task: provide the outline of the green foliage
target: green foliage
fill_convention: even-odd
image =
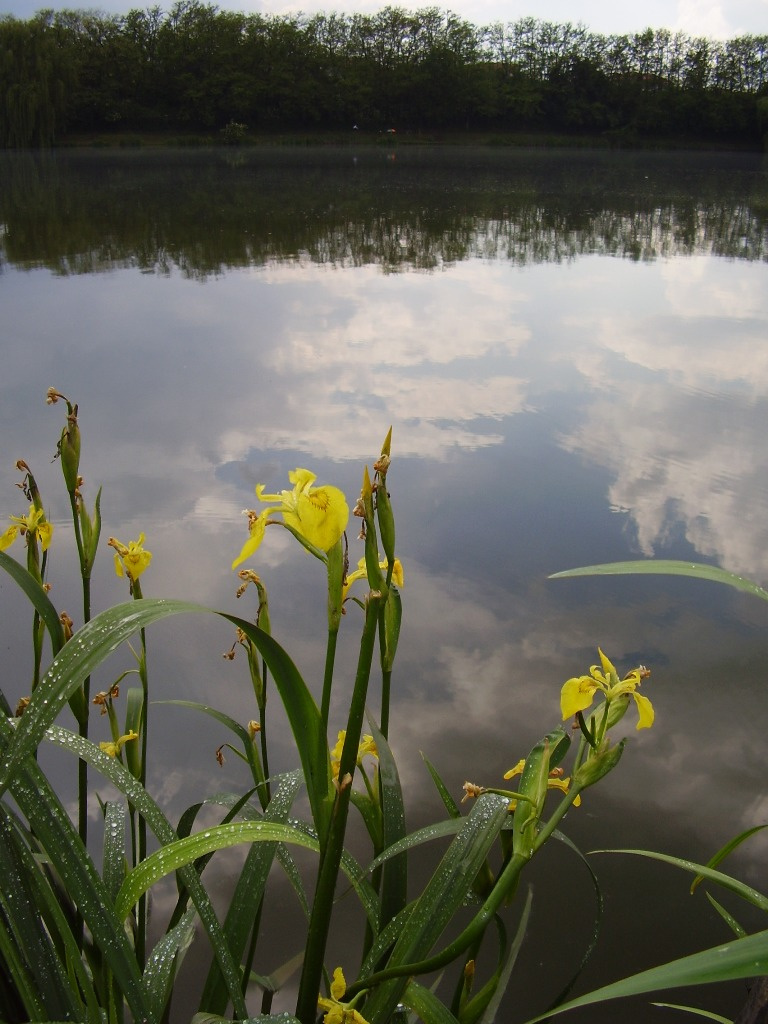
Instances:
[[[247,998],[251,980],[262,988],[262,1018],[268,1022],[275,992],[300,966],[295,1021],[314,1024],[320,1003],[330,1021],[355,1009],[367,1024],[388,1024],[400,1003],[413,1008],[429,1023],[483,1024],[498,1007],[524,937],[532,899],[527,895],[511,942],[504,917],[530,861],[553,835],[575,849],[557,829],[566,813],[598,776],[586,770],[596,761],[614,768],[624,743],[611,747],[607,733],[620,715],[608,715],[613,696],[606,692],[601,734],[586,728],[573,761],[572,782],[559,776],[571,740],[561,725],[537,742],[520,766],[519,792],[465,784],[476,803],[463,817],[434,767],[429,768],[448,818],[409,833],[406,828],[405,800],[389,735],[390,685],[401,625],[403,568],[395,552],[395,519],[389,491],[390,435],[370,475],[366,467],[356,512],[364,521],[365,567],[348,574],[343,532],[349,516],[346,498],[336,487],[315,485],[308,469],[289,474],[294,490],[259,498],[272,507],[252,517],[242,559],[254,557],[268,526],[284,526],[325,569],[328,642],[320,707],[286,649],[271,635],[265,583],[250,569],[241,570],[241,592],[254,583],[259,597],[256,621],[176,600],[143,596],[142,585],[153,560],[142,535],[126,544],[110,536],[117,570],[132,599],[91,615],[89,583],[100,534],[99,500],[92,521],[71,463],[61,466],[75,526],[86,622],[73,633],[41,585],[55,528],[47,521],[38,486],[25,462],[18,463],[31,509],[0,534],[0,564],[32,608],[38,662],[30,694],[13,714],[0,693],[0,989],[5,1024],[68,1019],[83,1024],[120,1024],[127,1017],[155,1024],[167,1019],[181,961],[195,939],[197,922],[212,954],[195,1021],[250,1020]],[[202,802],[188,808],[174,827],[148,788],[148,737],[150,729],[149,638],[154,623],[189,614],[219,616],[237,629],[234,649],[244,649],[258,717],[245,726],[215,708],[186,700],[165,701],[175,709],[203,714],[232,737],[228,749],[239,755],[246,772],[245,790],[206,802],[218,821],[196,828]],[[285,873],[308,919],[302,954],[270,974],[259,970],[259,922],[269,895],[273,867]],[[364,929],[358,976],[347,985],[337,969],[326,997],[327,951],[340,879],[356,897],[359,920]],[[335,703],[348,707],[346,726],[332,750],[327,739],[332,692],[345,684],[334,675],[337,638],[362,609],[358,663],[354,681]],[[292,737],[296,769],[279,778],[269,774],[267,691],[275,690]],[[236,844],[247,847],[222,923],[214,910],[205,872],[212,859]],[[71,755],[78,782],[77,821],[73,823],[39,757],[40,744],[52,744]],[[123,644],[129,644],[136,666],[90,702],[89,677]],[[153,887],[173,877],[177,899],[150,949],[146,902]],[[407,885],[409,855],[442,842],[423,890],[412,899]],[[96,777],[118,795],[100,804],[104,818],[96,835],[89,833],[85,811]],[[417,979],[437,969],[454,969],[458,983],[448,1000]],[[113,738],[97,745],[88,736],[90,704],[101,706]],[[364,868],[348,851],[355,822],[368,846],[370,863]],[[67,429],[79,438],[77,406],[51,388],[48,403],[66,402]],[[377,655],[381,681],[378,714],[374,714],[369,690]],[[2,550],[19,541],[26,547],[27,569]],[[76,709],[77,734],[58,723],[68,703]],[[119,716],[120,681],[134,674],[141,685],[128,687]],[[350,587],[364,580],[369,590],[363,600],[352,596]],[[297,817],[298,795],[307,796],[308,820]],[[295,849],[312,854],[312,865],[300,868]],[[44,670],[43,631],[48,630],[50,662]],[[712,866],[695,867],[708,880],[721,874]],[[577,977],[594,945],[595,934],[575,971]],[[479,984],[472,992],[476,962]]]
[[[372,133],[489,127],[572,132],[617,132],[616,139],[669,134],[758,142],[761,137],[755,105],[768,79],[766,36],[747,35],[723,42],[694,38],[662,29],[608,37],[589,32],[583,27],[524,18],[514,22],[477,26],[432,6],[414,11],[388,5],[374,14],[278,16],[226,11],[202,0],[178,0],[164,13],[158,6],[117,16],[82,10],[47,11],[26,22],[6,16],[0,19],[0,146],[50,145],[66,127],[69,131],[178,129],[218,133],[225,145],[241,141],[243,124],[259,129],[360,129]]]

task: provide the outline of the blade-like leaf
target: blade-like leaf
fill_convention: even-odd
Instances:
[[[39,844],[46,852],[69,895],[78,908],[93,937],[94,944],[107,962],[135,1018],[153,1022],[155,1018],[146,1002],[134,951],[122,925],[113,912],[110,899],[94,865],[68,815],[34,759],[28,758],[17,767],[9,789],[17,805],[26,818]],[[6,744],[12,730],[5,719],[0,718],[0,734]]]
[[[50,635],[54,655],[58,653],[64,643],[63,628],[56,609],[41,586],[28,570],[3,552],[0,552],[0,567],[8,573],[23,590],[41,617]]]
[[[100,750],[94,743],[58,726],[52,726],[46,734],[46,738],[74,754],[93,766],[121,792],[126,796],[133,807],[140,813],[161,843],[168,844],[177,839],[176,834],[162,811],[140,783],[118,759],[110,757]],[[247,1013],[240,989],[240,978],[207,893],[194,867],[186,866],[179,871],[183,884],[187,888],[227,979],[229,994],[238,1015],[244,1017]]]
[[[460,817],[460,810],[444,782],[436,769],[422,751],[421,755],[442,800],[448,812],[452,818],[456,818]]]
[[[125,833],[126,809],[124,803],[111,801],[106,804],[105,813],[103,863],[102,872],[105,886],[110,897],[114,899],[124,879],[126,867],[125,852]]]
[[[81,628],[62,648],[35,690],[16,729],[5,757],[0,765],[0,792],[5,789],[14,770],[39,744],[47,727],[53,723],[71,695],[105,658],[133,634],[155,621],[180,612],[200,612],[208,610],[186,602],[158,599],[143,599],[117,605],[99,614]]]
[[[751,581],[715,566],[678,560],[645,559],[639,560],[610,563],[581,567],[549,575],[550,579],[597,575],[652,574],[687,576],[722,583],[768,601],[768,591]]]
[[[477,801],[468,817],[463,820],[463,828],[452,842],[404,923],[387,963],[388,968],[414,963],[426,957],[450,920],[463,902],[477,874],[508,815],[508,799],[487,793]],[[383,1020],[393,1011],[407,984],[407,979],[402,977],[383,982],[374,992],[366,1006],[366,1012],[374,1022]],[[362,979],[373,970],[378,953],[375,943],[360,974]]]
[[[216,826],[165,846],[151,854],[128,874],[115,901],[115,911],[121,919],[126,917],[130,909],[149,888],[165,875],[193,862],[200,856],[245,842],[255,842],[266,841],[291,843],[319,851],[319,844],[304,833],[289,825],[265,821],[239,821]]]
[[[458,1024],[457,1019],[436,995],[428,988],[412,980],[408,985],[403,995],[403,1003],[418,1015],[418,1019],[427,1024]]]
[[[388,742],[370,715],[369,722],[378,753],[382,825],[382,845],[388,847],[405,837],[405,814],[402,790],[396,763]],[[404,852],[399,855],[389,858],[383,866],[380,891],[380,927],[385,926],[407,903],[407,858]]]
[[[685,1005],[663,1002],[652,1002],[651,1005],[662,1008],[667,1008],[680,1010],[684,1012],[723,1024],[734,1024],[730,1019],[711,1011]]]
[[[196,915],[194,908],[190,908],[176,925],[157,942],[146,964],[143,975],[143,984],[148,998],[158,1019],[162,1018],[166,1006],[173,989],[173,982],[185,953],[191,944],[194,937],[194,926]]]
[[[726,874],[688,860],[657,852],[631,849],[616,849],[614,850],[596,850],[592,853],[606,853],[635,855],[661,861],[694,873],[706,879],[713,881],[736,894],[759,909],[768,912],[768,898],[757,890]]]
[[[732,852],[745,841],[753,835],[767,827],[768,825],[764,824],[746,830],[731,839],[719,849],[707,863],[707,867],[712,868],[716,867]],[[692,882],[690,890],[692,894],[703,879],[700,875]]]
[[[243,631],[254,644],[269,668],[287,715],[300,757],[314,822],[320,833],[324,833],[334,800],[331,766],[326,734],[319,709],[298,670],[286,652],[271,636],[252,623],[237,617],[220,613]]]
[[[525,937],[532,907],[533,891],[530,886],[527,891],[525,902],[514,938],[507,953],[504,964],[500,972],[495,992],[488,1004],[482,1018],[482,1024],[492,1024],[499,1019],[498,1013],[500,1004],[507,987]]]
[[[241,961],[265,891],[268,877],[277,848],[276,844],[264,843],[254,843],[247,855],[231,899],[224,924],[224,933],[233,956],[237,961]],[[264,821],[285,823],[294,801],[301,782],[301,776],[298,771],[285,776],[269,803],[263,817]],[[211,1011],[224,1013],[226,1009],[227,991],[218,963],[214,960],[208,975],[199,1006]]]
[[[768,974],[768,930],[690,955],[648,970],[603,987],[572,1000],[530,1020],[527,1024],[535,1024],[571,1009],[614,999],[688,986],[695,986],[712,983],[753,977]]]

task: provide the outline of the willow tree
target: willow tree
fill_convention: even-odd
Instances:
[[[71,79],[67,51],[58,46],[45,15],[41,15],[29,21],[22,21],[10,16],[0,17],[0,145],[7,147],[48,146],[53,142],[57,132],[63,128],[66,116],[68,93]]]

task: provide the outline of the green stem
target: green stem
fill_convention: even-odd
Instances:
[[[502,903],[513,893],[522,870],[530,859],[520,854],[515,854],[506,865],[493,889],[476,915],[455,940],[437,954],[420,961],[387,968],[362,979],[347,989],[346,997],[350,998],[363,989],[369,989],[381,983],[394,978],[431,972],[449,964],[470,947],[483,933]]]
[[[317,1014],[317,1001],[323,974],[324,959],[345,835],[351,791],[351,778],[355,771],[372,663],[380,597],[370,594],[366,606],[366,614],[354,687],[351,700],[345,740],[340,761],[339,786],[325,843],[321,851],[314,900],[308,928],[308,936],[297,1000],[296,1017],[304,1024],[314,1024]],[[349,774],[349,782],[343,783]]]
[[[321,717],[326,734],[328,727],[335,658],[338,635],[338,627],[334,628],[330,627],[328,632],[321,707]]]
[[[530,857],[520,854],[514,854],[506,865],[493,889],[474,918],[453,942],[432,957],[417,962],[384,969],[361,980],[348,988],[346,995],[350,997],[363,988],[367,989],[393,978],[432,972],[449,964],[480,938],[503,902],[514,893],[522,869],[548,839],[581,791],[581,787],[574,787],[562,799],[552,817],[538,834]]]

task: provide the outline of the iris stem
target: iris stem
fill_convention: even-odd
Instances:
[[[297,1000],[296,1017],[304,1024],[313,1024],[317,1016],[317,1002],[323,971],[323,965],[345,835],[351,792],[351,784],[356,765],[372,663],[380,598],[370,593],[366,606],[366,614],[354,687],[351,700],[345,740],[341,755],[338,779],[339,785],[325,842],[321,851],[314,900],[308,928],[308,936]]]

